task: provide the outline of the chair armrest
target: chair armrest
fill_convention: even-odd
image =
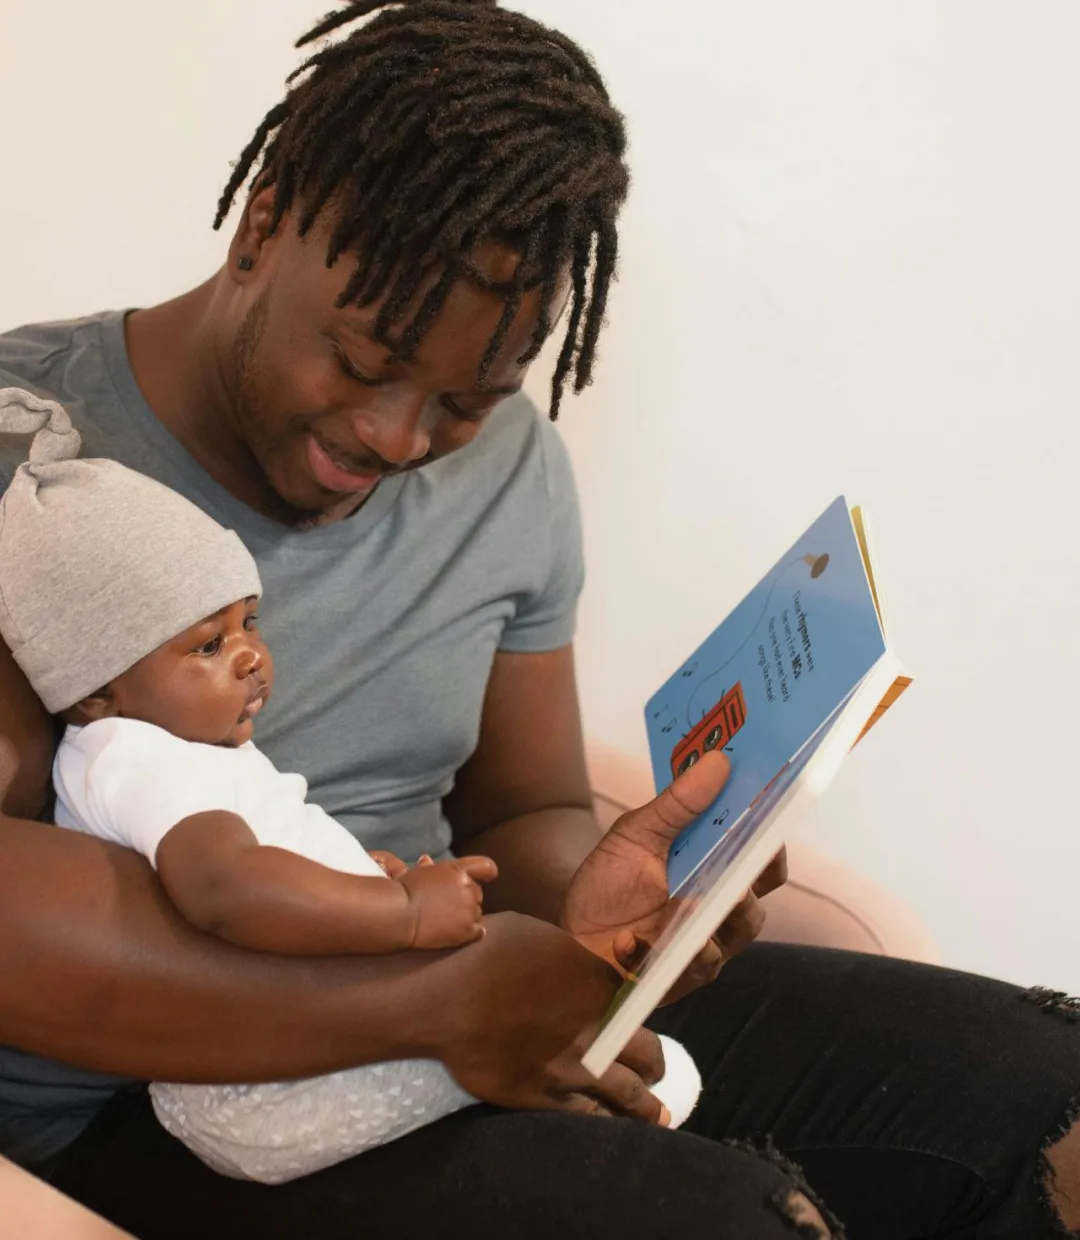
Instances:
[[[9,1161],[0,1156],[0,1235],[20,1240],[133,1240],[130,1236]]]

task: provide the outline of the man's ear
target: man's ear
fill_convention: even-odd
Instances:
[[[62,714],[66,722],[81,726],[106,718],[114,717],[119,713],[112,687],[108,685],[83,699]]]
[[[260,275],[260,261],[268,244],[272,245],[275,234],[269,230],[273,219],[276,187],[271,184],[266,186],[257,185],[246,201],[241,219],[229,248],[227,267],[231,278],[238,284],[244,285],[253,283]],[[280,232],[282,225],[280,221],[275,232]]]

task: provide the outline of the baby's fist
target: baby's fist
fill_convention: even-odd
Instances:
[[[492,881],[497,875],[497,867],[491,859],[484,857],[468,857],[440,863],[423,862],[397,880],[406,891],[414,917],[413,948],[434,949],[455,947],[476,941],[484,934],[481,921],[483,894],[480,883]]]
[[[408,872],[408,865],[394,854],[383,850],[372,850],[369,854],[389,879],[398,879]]]

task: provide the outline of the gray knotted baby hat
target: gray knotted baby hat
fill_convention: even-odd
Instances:
[[[56,714],[94,693],[166,641],[228,605],[263,592],[255,562],[239,538],[171,489],[115,462],[103,459],[76,459],[81,440],[63,407],[16,388],[0,388],[0,433],[34,433],[28,461],[19,467],[0,503],[0,634],[48,710]]]

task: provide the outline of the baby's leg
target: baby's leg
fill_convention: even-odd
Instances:
[[[387,1143],[476,1101],[457,1085],[441,1063],[431,1060],[406,1060],[373,1065],[301,1081],[252,1085],[193,1086],[156,1083],[150,1087],[154,1108],[161,1125],[211,1167],[224,1175],[272,1184],[285,1182],[314,1172],[373,1147]]]

